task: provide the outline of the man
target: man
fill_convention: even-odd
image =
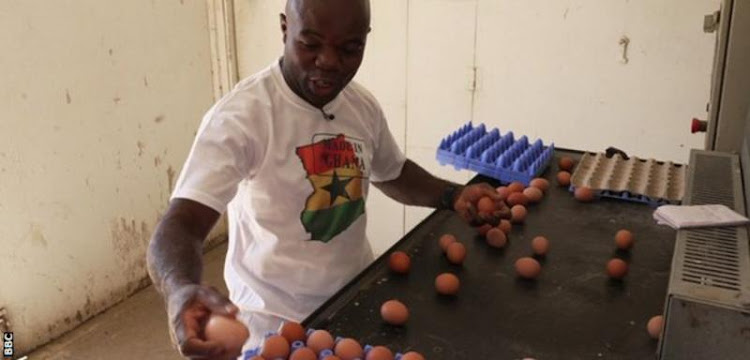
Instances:
[[[351,81],[361,63],[371,20],[368,0],[289,0],[284,14],[280,16],[284,46],[283,57],[268,68],[244,80],[206,114],[173,193],[169,207],[155,232],[148,250],[149,273],[157,289],[165,296],[171,333],[181,353],[192,358],[220,358],[225,351],[219,344],[202,339],[202,329],[211,312],[237,317],[250,328],[251,338],[247,346],[257,345],[265,331],[276,331],[283,320],[301,321],[374,260],[365,232],[366,217],[364,203],[371,183],[392,198],[405,204],[453,209],[474,225],[508,216],[508,211],[492,187],[485,184],[462,187],[436,178],[406,158],[394,142],[381,109],[370,93]],[[230,293],[230,300],[210,287],[200,285],[202,242],[223,211],[229,211],[229,244],[224,274]],[[474,209],[480,197],[491,196],[499,206],[496,213],[479,216]]]

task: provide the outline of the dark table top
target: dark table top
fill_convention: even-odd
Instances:
[[[671,228],[656,225],[652,217],[653,208],[643,204],[604,199],[590,203],[578,203],[567,190],[556,185],[557,161],[542,175],[551,181],[551,186],[541,203],[528,206],[529,214],[524,225],[514,225],[505,249],[490,248],[475,230],[450,211],[436,211],[416,227],[305,321],[305,326],[326,329],[338,336],[356,338],[364,344],[389,346],[394,352],[419,351],[429,360],[452,359],[517,359],[528,357],[540,360],[555,359],[654,359],[657,343],[648,336],[645,327],[650,317],[662,312],[670,269],[675,233]],[[550,240],[550,251],[542,261],[542,272],[538,279],[531,281],[517,278],[514,269],[515,259],[531,255],[530,241],[540,234]],[[444,257],[437,240],[444,233],[452,233],[467,246],[467,258],[462,266],[451,265]],[[409,307],[410,319],[402,328],[383,323],[379,313],[380,305],[388,299],[398,299]],[[455,297],[438,296],[434,287],[434,277],[443,272],[451,272],[459,276],[462,287]],[[412,258],[411,272],[405,275],[392,274],[388,268],[388,255],[395,250],[405,250]],[[607,261],[613,257],[622,258],[630,264],[629,273],[623,281],[610,280],[604,271]],[[629,252],[615,251],[614,234],[621,228],[632,230],[636,244]],[[485,181],[496,187],[499,182],[478,175],[472,182]],[[579,156],[573,152],[558,151],[558,155]]]

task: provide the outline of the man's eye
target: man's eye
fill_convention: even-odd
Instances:
[[[317,43],[311,42],[307,42],[301,41],[300,44],[305,48],[310,50],[317,49],[320,45]]]
[[[354,43],[352,44],[348,44],[342,49],[347,53],[354,54],[362,51],[364,47],[362,44]]]

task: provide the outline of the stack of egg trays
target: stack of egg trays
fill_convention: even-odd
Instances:
[[[247,350],[243,353],[242,358],[244,360],[249,360],[255,356],[259,356],[262,352],[262,347],[258,347],[253,349]],[[290,345],[290,349],[291,347],[290,356],[295,350],[307,346],[301,341],[296,341]],[[334,352],[330,349],[326,349],[321,351],[317,358],[321,360],[330,355],[334,355]],[[374,347],[371,345],[366,345],[363,347],[364,351],[364,356],[366,357],[368,352]],[[404,355],[398,351],[394,356],[394,360],[400,360]],[[269,332],[265,334],[264,339],[274,335],[281,335],[277,332]],[[306,331],[308,336],[316,330],[311,328]],[[343,339],[343,337],[336,337],[334,344]]]
[[[542,173],[554,157],[554,143],[545,146],[540,139],[531,144],[525,135],[518,139],[514,138],[513,132],[502,133],[496,128],[488,132],[483,123],[475,127],[469,122],[443,139],[438,148],[436,156],[438,161],[441,165],[451,164],[457,169],[468,169],[499,180],[504,183],[519,181],[528,186],[530,181]]]
[[[646,203],[654,207],[667,204],[681,204],[684,194],[687,169],[686,165],[633,157],[626,160],[617,153],[609,159],[604,153],[587,153],[583,154],[571,178],[571,184],[569,189],[572,193],[578,187],[584,186],[592,189],[599,196],[637,202]]]

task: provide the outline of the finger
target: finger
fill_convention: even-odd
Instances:
[[[483,195],[483,196],[487,196],[494,200],[495,202],[502,201],[503,199],[501,195],[499,194],[495,188],[486,183],[481,183],[480,186],[480,190]]]
[[[225,349],[221,344],[215,341],[203,340],[196,337],[192,337],[187,339],[180,345],[179,350],[182,355],[194,359],[208,359],[220,357],[225,354]]]
[[[179,343],[186,341],[183,339],[196,338],[202,332],[203,324],[206,323],[209,313],[203,306],[195,305],[185,309],[175,321],[174,325],[175,333]]]
[[[479,226],[483,224],[484,222],[481,218],[479,214],[479,213],[474,205],[470,203],[467,209],[467,213],[468,221],[471,226]]]
[[[484,223],[489,224],[494,227],[499,225],[500,221],[499,217],[493,214],[490,214],[483,216],[482,219]]]
[[[493,211],[493,216],[499,219],[510,219],[512,215],[510,209],[503,203],[501,207],[494,212]]]
[[[202,288],[198,295],[199,301],[208,308],[211,313],[215,313],[227,316],[235,316],[239,309],[228,299],[222,294],[214,289],[206,288]]]
[[[486,196],[490,198],[495,201],[499,201],[503,199],[502,198],[493,187],[486,183],[481,183],[477,184],[474,184],[466,187],[464,192],[461,195],[467,200],[475,204],[481,198]]]

